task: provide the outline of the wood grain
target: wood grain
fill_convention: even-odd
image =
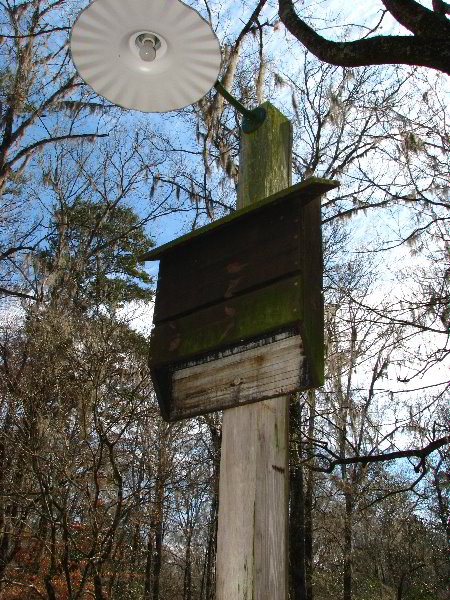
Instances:
[[[172,376],[172,396],[173,402],[170,408],[170,421],[222,409],[286,395],[303,388],[305,376],[303,371],[304,359],[301,335],[280,334],[274,342],[249,349],[244,348],[220,359],[176,370]]]
[[[223,424],[221,465],[219,491],[219,524],[217,550],[217,600],[284,600],[287,596],[288,457],[287,438],[288,416],[288,397],[279,398],[225,411]]]
[[[288,554],[287,550],[288,514],[288,397],[274,399],[225,410],[222,429],[222,448],[220,472],[218,535],[216,570],[216,600],[287,600]],[[255,133],[241,136],[240,174],[238,208],[251,204],[290,185],[292,161],[291,152],[291,125],[288,119],[269,103],[264,103],[267,113],[266,121]]]

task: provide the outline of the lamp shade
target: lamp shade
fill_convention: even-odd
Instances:
[[[94,0],[79,15],[72,29],[70,44],[73,62],[79,74],[97,93],[113,103],[123,107],[148,112],[164,112],[181,108],[196,102],[207,93],[216,82],[221,63],[221,55],[219,42],[211,27],[195,10],[176,0]],[[148,44],[150,39],[155,51],[149,54],[142,44]]]

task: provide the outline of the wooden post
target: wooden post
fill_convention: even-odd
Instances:
[[[224,410],[219,491],[219,511],[216,578],[216,600],[287,600],[288,591],[288,397],[282,397],[246,406]],[[266,121],[254,133],[242,134],[241,145],[238,208],[258,201],[291,185],[292,149],[292,131],[290,121],[269,103],[263,103],[267,113]]]

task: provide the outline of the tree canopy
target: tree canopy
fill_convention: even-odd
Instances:
[[[156,267],[135,260],[153,246],[234,210],[239,176],[240,115],[213,90],[193,106],[163,116],[139,114],[112,106],[80,81],[67,52],[70,27],[86,0],[5,0],[0,3],[0,473],[0,600],[214,600],[221,429],[221,414],[212,414],[176,424],[166,424],[159,416],[147,360]],[[322,201],[326,385],[290,399],[290,600],[445,600],[449,575],[448,391],[450,278],[448,82],[449,7],[446,2],[403,0],[360,2],[369,9],[338,20],[330,12],[338,3],[195,0],[189,3],[214,27],[222,46],[222,84],[250,108],[268,99],[293,121],[293,182],[315,175],[339,180],[341,185]]]

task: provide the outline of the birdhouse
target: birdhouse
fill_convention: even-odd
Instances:
[[[149,366],[162,415],[168,422],[292,393],[322,385],[324,369],[321,216],[321,196],[339,184],[325,179],[311,178],[150,251],[140,259],[160,261],[154,313],[154,328],[151,335]]]

